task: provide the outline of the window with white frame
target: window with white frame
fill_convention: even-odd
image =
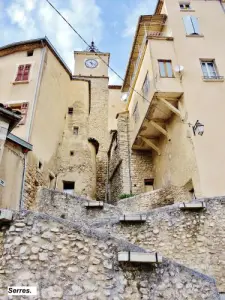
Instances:
[[[180,2],[179,5],[181,10],[190,10],[191,8],[190,2]]]
[[[135,105],[133,112],[133,115],[135,123],[138,121],[140,116],[139,115],[138,101]]]
[[[145,99],[146,97],[147,99],[150,89],[150,82],[148,73],[147,72],[142,88],[142,93]]]
[[[200,31],[199,26],[198,18],[194,16],[184,16],[183,19],[187,35],[200,35]]]
[[[201,66],[203,74],[203,77],[207,79],[208,78],[218,78],[218,72],[216,67],[215,62],[214,60],[209,60],[207,61],[201,60]]]
[[[171,60],[158,60],[159,66],[159,68],[160,76],[163,77],[171,78],[174,77],[172,68],[172,64]]]

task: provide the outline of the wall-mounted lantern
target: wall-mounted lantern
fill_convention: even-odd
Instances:
[[[198,135],[197,134],[202,136],[204,132],[204,125],[199,122],[199,120],[197,120],[195,124],[192,128],[193,128],[193,131],[194,135]]]

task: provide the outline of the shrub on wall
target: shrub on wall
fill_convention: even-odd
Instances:
[[[119,194],[119,199],[123,199],[128,198],[135,196],[136,195],[130,194],[121,194],[120,196]]]

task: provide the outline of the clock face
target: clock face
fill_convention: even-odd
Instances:
[[[89,59],[85,61],[85,64],[87,68],[95,68],[99,65],[98,64],[97,60],[93,59]]]

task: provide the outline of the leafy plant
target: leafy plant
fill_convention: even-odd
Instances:
[[[135,195],[131,194],[124,194],[126,193],[119,195],[119,199],[123,199],[132,197]]]

